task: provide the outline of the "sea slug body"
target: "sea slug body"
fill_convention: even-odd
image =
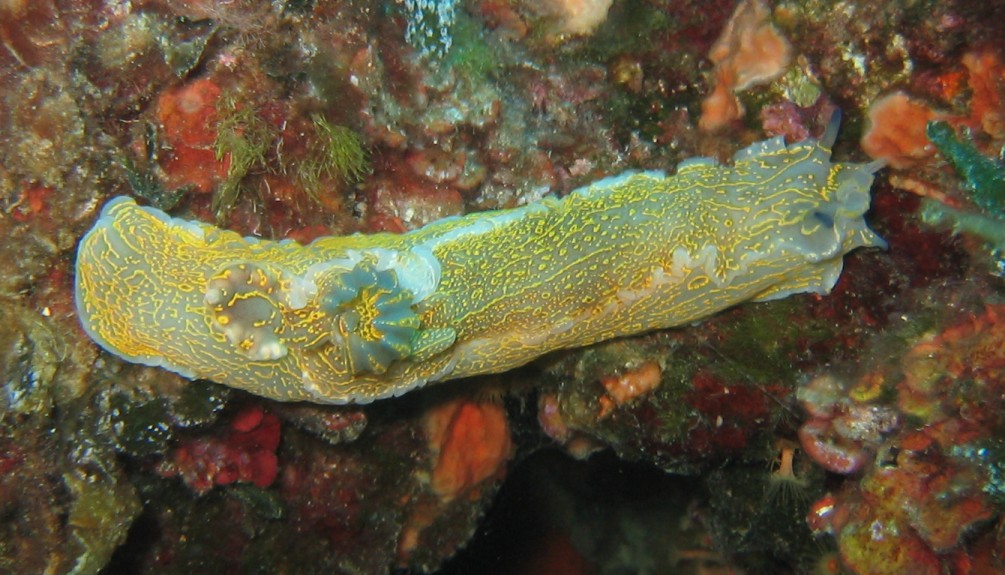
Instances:
[[[552,198],[515,209],[445,219],[408,233],[326,237],[304,246],[291,241],[261,241],[201,223],[179,220],[123,197],[112,199],[79,245],[76,266],[76,305],[84,329],[99,345],[128,361],[166,368],[187,377],[208,379],[277,400],[331,403],[365,402],[401,394],[428,383],[511,369],[552,350],[585,345],[610,338],[687,324],[744,301],[764,301],[803,292],[828,293],[841,273],[844,254],[858,247],[885,245],[863,222],[874,172],[881,164],[830,163],[830,149],[838,125],[834,122],[822,139],[787,145],[779,138],[759,142],[737,153],[730,167],[705,158],[684,161],[673,176],[653,171],[624,173],[573,191],[563,199]]]

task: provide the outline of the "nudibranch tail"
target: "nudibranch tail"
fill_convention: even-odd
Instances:
[[[306,246],[248,238],[204,224],[182,221],[123,197],[111,200],[78,247],[75,303],[85,331],[104,348],[129,361],[168,368],[187,377],[209,379],[278,400],[330,403],[366,402],[403,393],[428,383],[511,369],[553,350],[692,322],[744,301],[773,299],[804,292],[827,293],[840,276],[844,254],[856,248],[886,245],[863,221],[876,164],[832,163],[829,152],[837,131],[834,123],[821,139],[787,145],[778,137],[739,150],[729,166],[704,157],[685,161],[672,176],[657,171],[629,172],[582,187],[561,200],[549,199],[516,209],[445,219],[409,233],[322,238]]]

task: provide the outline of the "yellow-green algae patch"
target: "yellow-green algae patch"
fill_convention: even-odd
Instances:
[[[629,172],[593,183],[560,199],[549,199],[520,208],[445,219],[409,233],[326,237],[307,245],[247,238],[203,223],[180,220],[122,197],[110,201],[92,230],[81,241],[77,257],[76,304],[84,328],[104,348],[129,361],[164,367],[188,377],[208,379],[275,399],[333,403],[364,402],[400,394],[427,383],[508,370],[555,349],[580,346],[615,337],[690,323],[743,301],[764,301],[803,292],[828,293],[840,274],[844,254],[858,247],[884,245],[863,221],[876,164],[831,163],[830,152],[837,126],[835,121],[823,138],[786,146],[780,138],[759,142],[737,153],[730,167],[702,157],[683,162],[673,176],[658,172]]]

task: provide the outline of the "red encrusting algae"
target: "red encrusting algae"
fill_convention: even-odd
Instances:
[[[768,82],[782,75],[791,61],[791,46],[772,23],[770,9],[760,0],[743,0],[737,7],[722,33],[710,51],[708,57],[715,65],[713,90],[701,103],[702,112],[698,127],[705,131],[715,131],[742,117],[744,109],[734,93],[750,87]]]
[[[978,572],[970,541],[1001,528],[989,523],[1001,515],[1001,463],[1000,431],[1005,425],[1005,305],[987,305],[984,311],[939,332],[920,337],[896,366],[872,369],[850,387],[829,376],[821,376],[799,393],[810,416],[799,432],[807,453],[828,470],[851,476],[840,489],[813,504],[807,520],[815,532],[835,535],[843,564],[855,574]],[[952,570],[962,564],[973,565],[975,570]]]
[[[214,144],[216,138],[217,104],[221,95],[221,88],[210,79],[199,79],[164,91],[157,101],[157,117],[162,127],[167,146],[160,161],[167,177],[167,186],[172,189],[188,186],[201,193],[211,193],[227,176],[229,158],[217,159]]]
[[[870,106],[869,113],[870,126],[861,141],[862,148],[871,158],[883,160],[894,168],[903,169],[916,165],[932,156],[936,150],[925,134],[927,122],[936,118],[937,114],[928,106],[900,91],[890,94],[876,101]]]
[[[277,417],[267,412],[259,405],[250,405],[233,415],[229,428],[221,433],[194,437],[183,441],[173,449],[169,457],[157,469],[165,477],[179,476],[191,489],[200,494],[206,493],[215,486],[223,486],[238,482],[250,483],[263,488],[270,486],[276,478],[278,470],[278,460],[276,452],[280,439],[280,423]]]
[[[459,399],[442,404],[431,410],[425,415],[424,422],[429,447],[434,459],[430,480],[432,490],[442,501],[447,502],[478,488],[486,480],[503,472],[512,450],[509,427],[505,412],[500,404],[492,402],[477,402],[465,399]]]

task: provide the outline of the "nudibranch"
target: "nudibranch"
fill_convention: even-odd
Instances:
[[[79,245],[76,263],[76,306],[84,329],[102,347],[128,361],[166,368],[189,378],[207,379],[277,400],[341,404],[396,396],[433,382],[510,370],[550,351],[692,322],[741,302],[769,300],[803,292],[827,293],[839,278],[845,253],[858,247],[885,245],[864,221],[876,164],[831,163],[830,155],[838,124],[833,122],[823,137],[786,145],[780,137],[757,143],[737,153],[731,166],[703,158],[686,160],[670,176],[658,171],[632,171],[585,186],[560,199],[552,198],[517,208],[444,219],[408,233],[325,237],[308,244],[250,238],[203,223],[180,220],[121,196],[110,201]]]

